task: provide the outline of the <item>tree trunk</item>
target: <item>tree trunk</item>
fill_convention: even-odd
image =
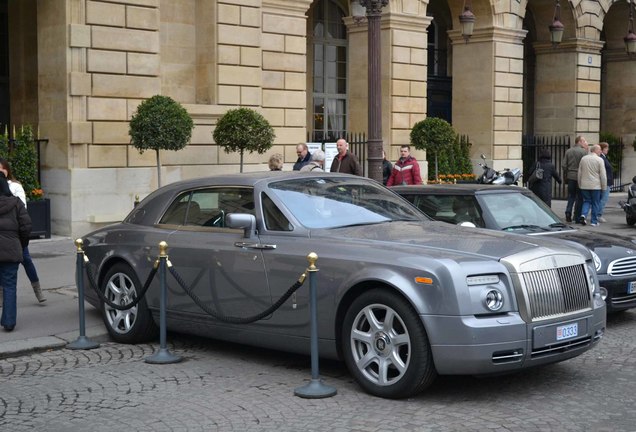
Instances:
[[[159,149],[156,149],[156,154],[158,177],[158,187],[161,187],[161,167],[160,154]]]
[[[241,148],[240,153],[240,173],[244,172],[243,171],[243,154],[244,152]]]

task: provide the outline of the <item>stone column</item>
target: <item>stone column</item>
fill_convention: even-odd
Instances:
[[[600,125],[601,50],[603,42],[586,40],[565,41],[556,47],[543,43],[535,44],[536,61],[535,106],[535,135],[569,135],[573,138],[578,135],[585,135],[589,143],[597,143]]]
[[[477,164],[480,160],[479,155],[484,153],[495,169],[512,168],[522,168],[521,156],[523,101],[523,40],[526,34],[526,30],[514,30],[490,27],[476,30],[467,44],[458,30],[449,32],[453,47],[453,127],[459,134],[467,134],[472,144],[471,156],[476,173],[481,172]]]

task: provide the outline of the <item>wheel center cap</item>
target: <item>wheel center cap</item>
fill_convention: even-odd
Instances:
[[[378,332],[375,336],[374,341],[374,347],[377,353],[382,354],[387,354],[390,350],[391,342],[390,338],[386,334],[382,332]]]

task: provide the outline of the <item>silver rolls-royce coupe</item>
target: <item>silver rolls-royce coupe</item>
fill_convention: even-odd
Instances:
[[[156,190],[135,207],[123,222],[99,229],[83,237],[85,253],[89,260],[86,283],[100,290],[112,304],[128,304],[140,294],[157,258],[159,242],[167,241],[170,264],[190,290],[190,294],[168,273],[167,330],[304,354],[310,352],[309,283],[305,284],[275,311],[254,323],[237,323],[223,317],[249,317],[265,311],[281,298],[308,267],[308,253],[317,253],[316,268],[319,349],[321,356],[343,359],[357,382],[369,393],[388,398],[403,398],[424,390],[439,374],[486,374],[507,372],[573,358],[594,346],[604,333],[606,312],[590,252],[578,244],[445,224],[430,220],[398,195],[370,179],[335,173],[262,172],[210,177],[177,182]],[[159,314],[159,283],[156,276],[139,304],[127,310],[116,310],[87,287],[88,301],[102,311],[106,327],[115,341],[133,343],[155,337]]]

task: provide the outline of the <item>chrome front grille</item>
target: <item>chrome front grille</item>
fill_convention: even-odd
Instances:
[[[611,276],[619,276],[632,275],[636,274],[636,257],[626,257],[628,258],[623,258],[613,261],[609,264],[607,273]]]
[[[591,298],[584,266],[582,264],[558,268],[533,271],[522,273],[528,297],[530,310],[530,316],[533,320],[557,316],[591,308]]]

